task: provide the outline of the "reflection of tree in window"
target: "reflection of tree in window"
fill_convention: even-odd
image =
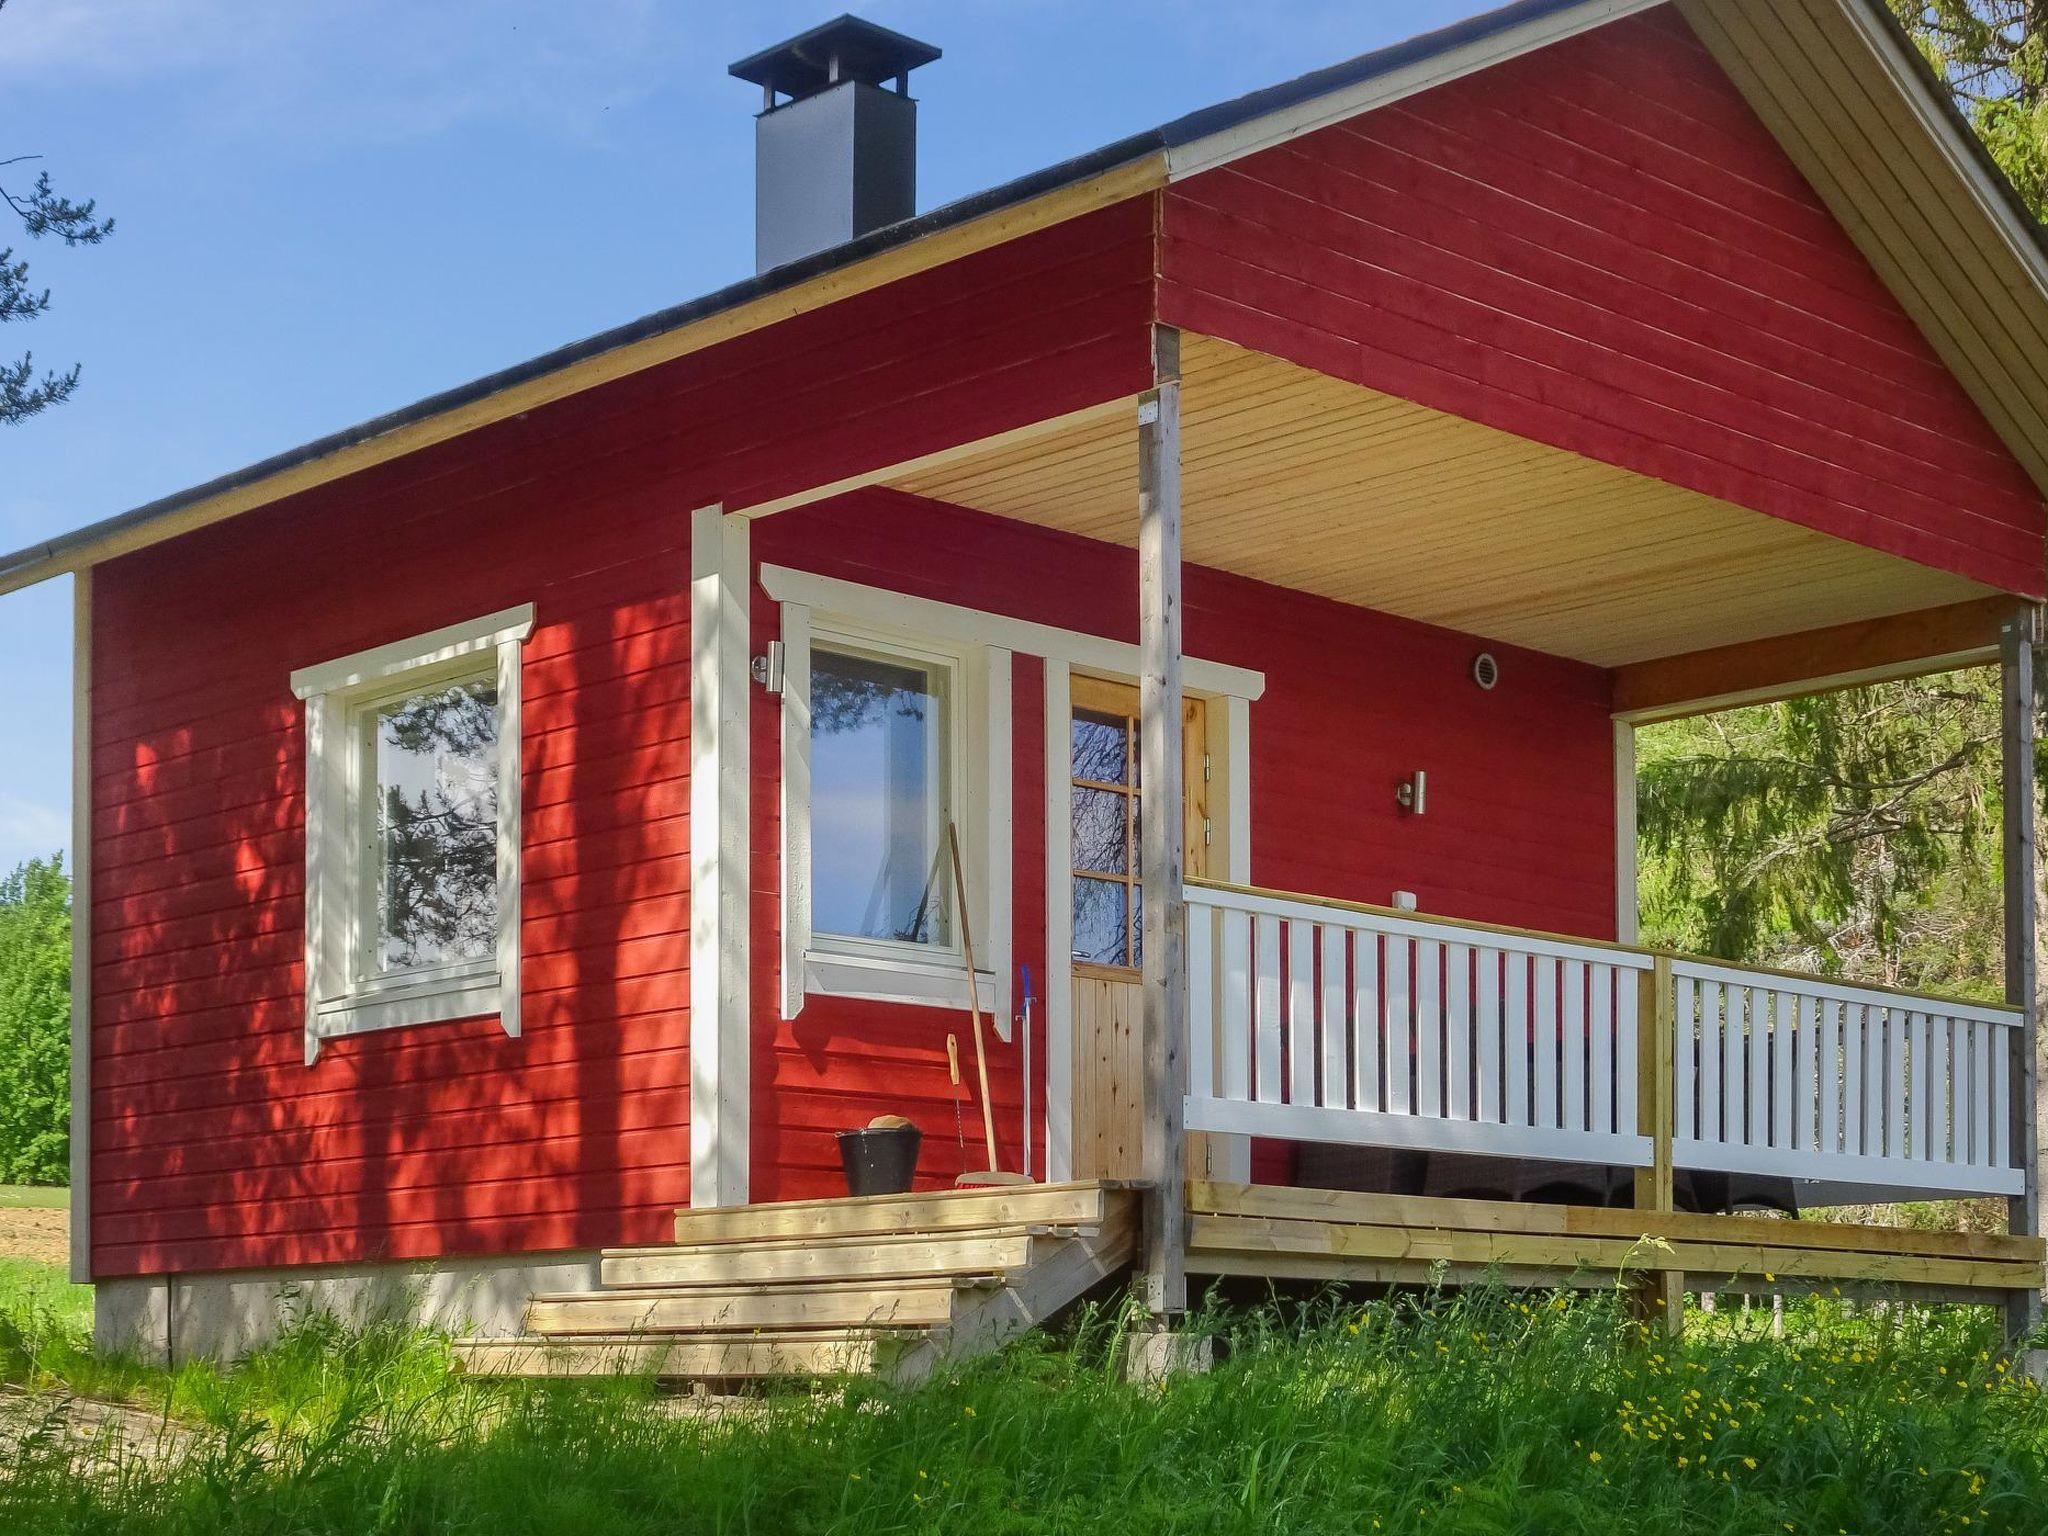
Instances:
[[[1140,796],[1137,791],[1136,722],[1132,717],[1077,708],[1073,714],[1070,744],[1072,780],[1073,957],[1082,962],[1113,966],[1136,966],[1139,961],[1138,853],[1137,836]]]
[[[937,862],[946,815],[946,673],[911,661],[821,648],[813,649],[811,675],[813,929],[826,934],[930,944],[947,942],[947,885]]]
[[[416,695],[376,709],[371,720],[373,761],[378,794],[377,852],[380,862],[375,963],[381,971],[404,971],[481,958],[494,953],[497,934],[497,694],[494,682],[478,678]]]

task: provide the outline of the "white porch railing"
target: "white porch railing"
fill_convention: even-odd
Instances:
[[[2017,1194],[2023,1190],[2023,1173],[2013,1165],[2010,1121],[2011,1033],[2022,1023],[2019,1010],[1918,997],[1824,980],[1768,974],[1690,959],[1670,963],[1674,989],[1674,1165],[1939,1194]]]
[[[1637,1126],[1639,999],[1652,959],[1627,950],[1464,927],[1289,898],[1200,887],[1187,890],[1190,1005],[1188,1128],[1285,1138],[1633,1166],[1649,1165],[1653,1145]]]
[[[1189,987],[1187,1128],[1279,1138],[1650,1168],[1661,1137],[1669,1139],[1672,1167],[1813,1181],[1805,1203],[1912,1194],[2016,1194],[2023,1188],[2010,1121],[2012,1034],[2023,1022],[2018,1009],[1950,1001],[1287,895],[1199,885],[1187,888]],[[1669,1070],[1671,1123],[1659,1127],[1642,1088]],[[1656,1068],[1653,1031],[1669,1031],[1669,1069]]]

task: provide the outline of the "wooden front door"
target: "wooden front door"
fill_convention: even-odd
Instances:
[[[1073,1177],[1134,1178],[1141,1174],[1140,941],[1141,918],[1138,815],[1140,800],[1138,690],[1130,685],[1076,675],[1071,682],[1070,768],[1073,807],[1069,834],[1073,905]],[[1188,698],[1183,713],[1184,857],[1188,875],[1206,874],[1209,839],[1207,725],[1204,701]]]

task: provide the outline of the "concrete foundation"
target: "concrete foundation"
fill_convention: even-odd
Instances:
[[[1125,1381],[1139,1385],[1159,1385],[1174,1375],[1206,1373],[1214,1367],[1215,1342],[1212,1336],[1161,1330],[1134,1333],[1127,1341],[1124,1367]]]
[[[534,1292],[594,1289],[599,1279],[596,1252],[442,1259],[419,1264],[372,1264],[109,1279],[95,1285],[95,1336],[98,1347],[165,1365],[196,1358],[235,1359],[274,1340],[290,1322],[323,1312],[355,1324],[398,1318],[478,1338],[520,1334],[525,1304]]]

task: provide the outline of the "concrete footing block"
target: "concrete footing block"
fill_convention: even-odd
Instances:
[[[1158,1385],[1176,1375],[1208,1373],[1215,1365],[1215,1342],[1212,1336],[1165,1330],[1135,1333],[1127,1339],[1124,1366],[1125,1381],[1138,1385]]]
[[[2026,1349],[2017,1352],[2013,1360],[2013,1369],[2016,1374],[2033,1382],[2037,1387],[2048,1388],[2048,1349]]]

